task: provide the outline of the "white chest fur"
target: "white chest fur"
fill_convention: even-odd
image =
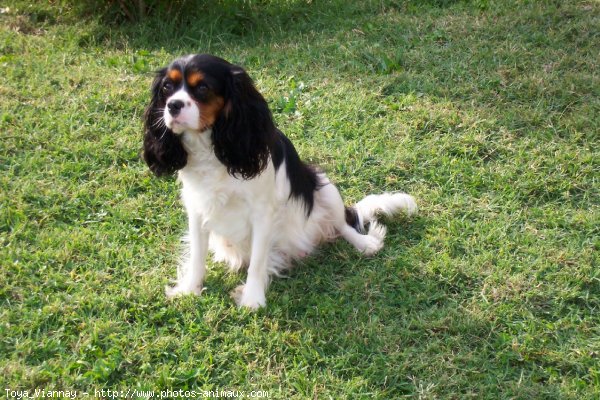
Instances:
[[[179,178],[182,183],[182,197],[187,213],[199,218],[203,229],[212,233],[226,238],[229,242],[244,247],[248,246],[251,237],[252,219],[256,217],[257,212],[264,212],[265,205],[269,206],[269,193],[273,194],[274,172],[271,166],[259,176],[249,181],[238,179],[229,175],[225,167],[215,156],[210,143],[210,131],[202,134],[196,134],[184,135],[183,142],[188,152],[188,162],[185,168],[179,172]]]

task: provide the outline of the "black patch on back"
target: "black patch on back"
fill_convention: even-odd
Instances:
[[[357,231],[357,232],[361,233],[361,228],[359,219],[358,214],[355,208],[353,207],[345,207],[345,219],[348,225],[349,225]]]
[[[285,146],[284,142],[287,138],[277,129],[277,139],[274,144],[270,152],[271,154],[271,159],[273,163],[276,171],[278,170],[285,158]]]
[[[291,142],[281,131],[277,130],[278,137],[271,151],[271,158],[276,170],[278,170],[282,163],[285,161],[287,176],[290,182],[291,189],[290,194],[290,198],[295,198],[304,202],[307,216],[311,214],[314,204],[314,192],[320,188],[317,172],[313,167],[303,162],[300,158],[296,150]]]

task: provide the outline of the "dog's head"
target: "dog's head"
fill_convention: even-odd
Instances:
[[[269,160],[269,155],[276,133],[275,127],[266,101],[256,89],[251,79],[243,69],[215,56],[201,54],[183,57],[176,60],[167,67],[158,71],[152,85],[152,97],[145,113],[144,159],[152,171],[158,176],[172,173],[186,166],[188,155],[181,141],[181,135],[211,135],[213,150],[220,162],[224,164],[231,175],[251,179],[263,171]]]

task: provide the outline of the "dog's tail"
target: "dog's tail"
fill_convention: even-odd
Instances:
[[[404,212],[410,216],[416,214],[418,209],[415,199],[410,195],[403,193],[384,193],[379,195],[371,195],[367,196],[358,202],[353,208],[355,210],[357,218],[358,231],[363,231],[366,224],[375,222],[378,214],[383,214],[387,216],[391,216],[399,212]],[[355,223],[351,225],[355,228]]]
[[[342,231],[342,235],[359,250],[368,255],[373,254],[381,249],[386,232],[386,228],[377,222],[377,215],[383,214],[387,216],[393,215],[399,212],[404,212],[410,216],[416,214],[418,209],[415,199],[410,195],[403,193],[385,193],[378,195],[369,195],[351,207],[346,207],[345,212],[346,221],[347,225],[353,229],[346,229]],[[368,224],[368,231],[365,232],[365,226]]]

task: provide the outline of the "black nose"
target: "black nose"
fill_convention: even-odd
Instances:
[[[178,115],[183,107],[184,107],[184,102],[180,100],[172,100],[167,104],[167,108],[168,108],[170,114],[174,117]]]

